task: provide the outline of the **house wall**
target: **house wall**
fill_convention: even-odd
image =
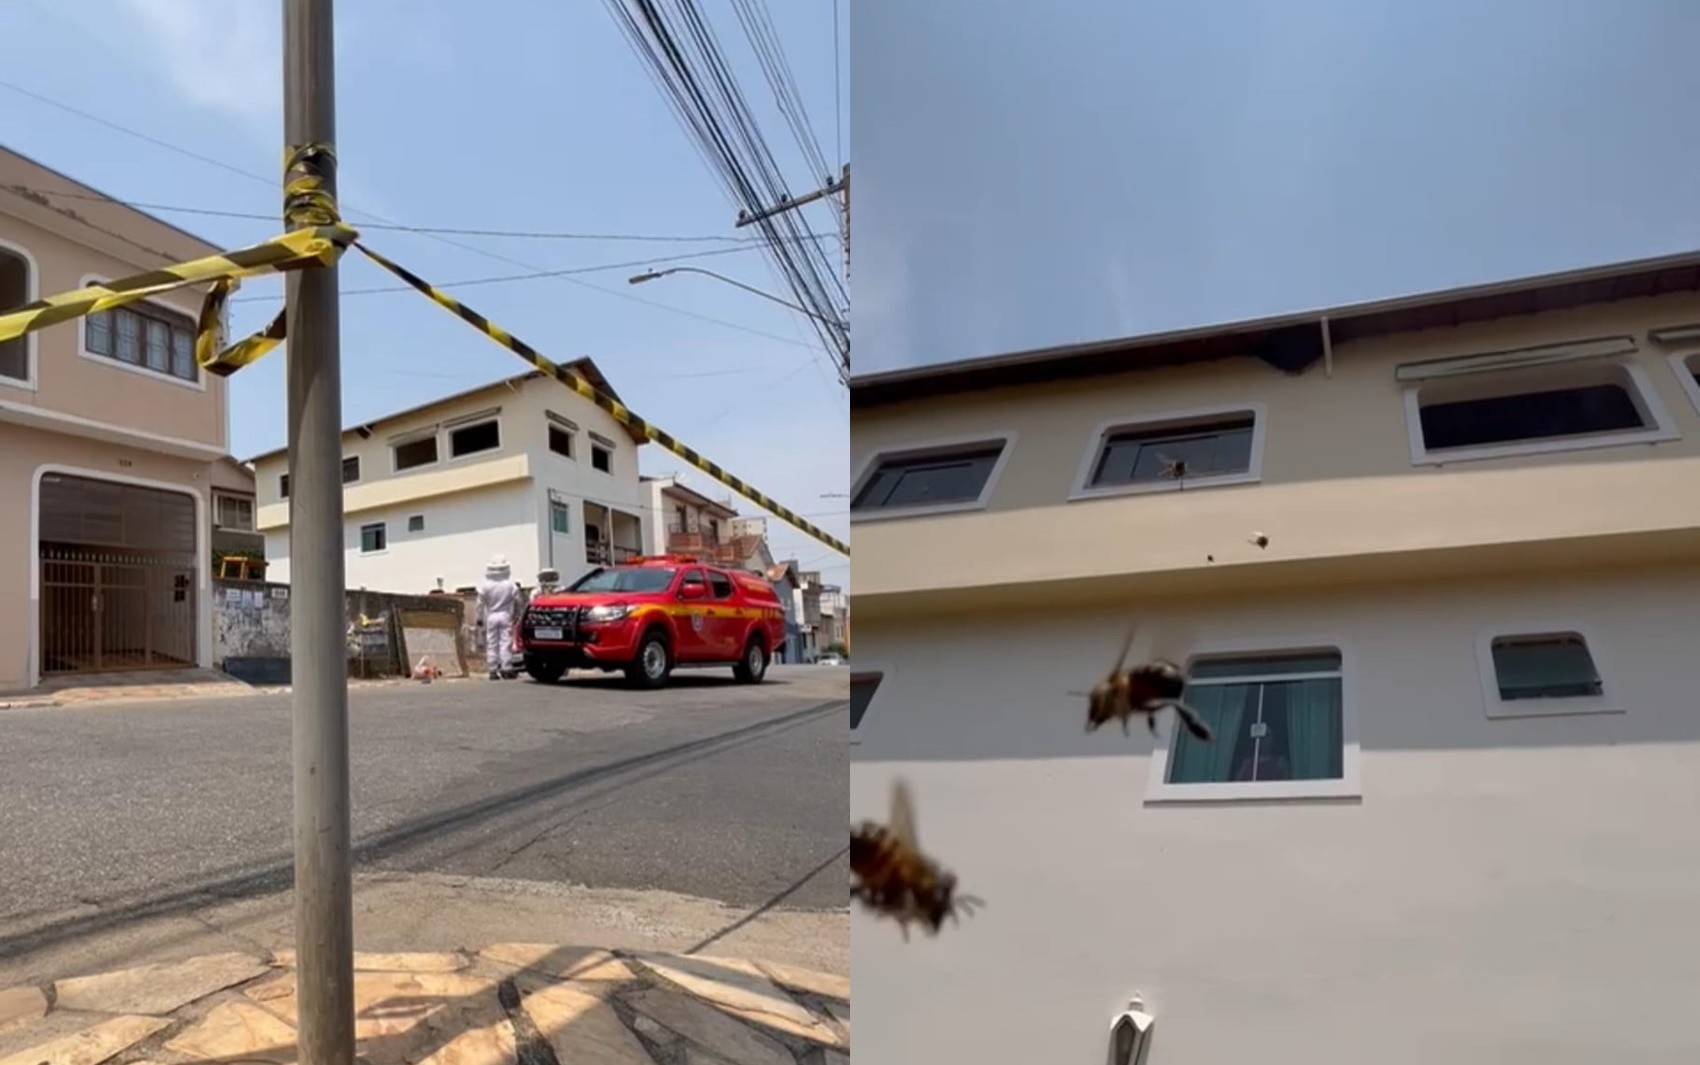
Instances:
[[[648,508],[646,489],[639,483],[637,446],[607,414],[550,379],[540,379],[488,389],[449,404],[384,422],[367,439],[345,433],[343,456],[359,456],[362,477],[344,488],[349,584],[395,591],[428,591],[440,575],[448,589],[477,583],[491,554],[499,551],[508,555],[515,579],[532,583],[552,548],[564,582],[585,572],[583,526],[586,501],[615,506],[632,515],[641,532]],[[501,448],[450,459],[446,432],[439,434],[439,462],[413,470],[393,473],[392,444],[398,438],[492,408],[499,408]],[[260,524],[265,532],[269,579],[287,581],[287,501],[280,497],[280,477],[288,471],[286,452],[255,459]],[[573,459],[558,455],[548,448],[550,409],[577,424]],[[360,526],[380,521],[388,525],[390,548],[382,558],[358,555]],[[588,434],[593,431],[614,442],[612,474],[593,469]],[[570,532],[564,536],[550,534],[548,502],[552,490],[570,509]],[[406,534],[407,515],[425,514],[426,534]]]
[[[858,1008],[880,1022],[865,1028],[858,1053],[888,1065],[942,1061],[1006,1063],[1103,1061],[1110,1022],[1137,991],[1157,1018],[1151,1063],[1258,1061],[1267,1065],[1658,1062],[1700,1060],[1700,1036],[1686,1007],[1700,967],[1686,930],[1700,885],[1700,839],[1687,825],[1700,799],[1700,726],[1688,671],[1700,652],[1700,567],[1666,568],[1215,600],[1101,601],[1048,611],[1038,600],[1018,617],[948,616],[862,625],[856,668],[888,670],[852,747],[852,818],[885,817],[890,780],[906,776],[915,794],[920,840],[987,908],[938,935],[905,944],[894,927],[853,909]],[[1085,734],[1083,690],[1109,667],[1130,618],[1210,642],[1331,641],[1344,652],[1346,709],[1357,717],[1361,798],[1163,805],[1147,801],[1147,778],[1174,722],[1164,714],[1156,744],[1141,723]],[[1479,631],[1499,623],[1584,624],[1616,715],[1489,720],[1475,647]],[[859,542],[858,582],[886,567]]]
[[[347,588],[422,595],[436,588],[439,576],[446,591],[475,584],[484,577],[486,564],[494,553],[506,554],[516,579],[529,580],[540,566],[538,531],[533,486],[524,480],[441,496],[360,510],[345,520],[344,555]],[[267,531],[268,581],[289,582],[288,529]],[[386,532],[386,548],[380,553],[361,552],[361,528],[383,522]],[[408,532],[409,517],[423,515],[425,526],[422,532]]]
[[[82,320],[54,325],[26,337],[33,350],[33,382],[22,382],[0,375],[0,415],[9,407],[48,411],[107,425],[114,425],[221,451],[227,447],[227,381],[202,371],[195,383],[121,364],[109,358],[84,354]],[[135,249],[124,258],[83,244],[86,226],[76,241],[38,223],[0,212],[0,249],[22,254],[33,263],[31,300],[80,288],[93,281],[113,279],[153,269],[166,260]],[[188,259],[210,254],[210,248],[180,236],[174,241],[157,231],[143,239],[143,244]],[[195,321],[199,311],[200,294],[192,289],[155,297],[154,301]],[[11,157],[0,151],[0,179],[33,185],[35,178],[16,174]],[[4,194],[0,208],[17,206]]]
[[[1645,337],[1650,328],[1700,320],[1700,295],[1680,294],[1336,345],[1332,377],[1319,365],[1292,377],[1247,358],[853,410],[853,477],[859,481],[878,452],[931,441],[1014,434],[983,511],[898,518],[853,514],[858,599],[870,610],[886,595],[933,600],[968,589],[1125,575],[1149,589],[1224,585],[1281,570],[1309,583],[1325,568],[1412,566],[1414,556],[1550,542],[1606,544],[1610,538],[1652,532],[1688,535],[1700,527],[1700,494],[1689,489],[1700,477],[1700,393],[1687,386],[1669,358],[1696,348],[1663,349]],[[1673,434],[1659,441],[1434,465],[1414,465],[1402,385],[1393,375],[1399,363],[1620,335],[1633,336],[1640,348],[1626,363],[1641,373]],[[1265,424],[1260,476],[1255,483],[1070,500],[1086,459],[1106,421],[1247,403],[1260,404]],[[1255,530],[1269,535],[1267,550],[1245,544]],[[995,515],[996,535],[976,534]]]
[[[0,496],[17,504],[0,508],[0,602],[10,606],[0,612],[0,692],[32,686],[38,678],[40,598],[37,568],[38,549],[34,539],[40,474],[50,469],[78,475],[180,489],[196,498],[198,543],[197,656],[201,665],[211,665],[212,623],[209,588],[210,562],[208,532],[210,462],[178,458],[150,451],[0,423]]]

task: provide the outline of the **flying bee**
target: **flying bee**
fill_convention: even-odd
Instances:
[[[1173,458],[1164,454],[1159,454],[1158,458],[1163,464],[1160,476],[1170,479],[1184,479],[1187,475],[1187,462],[1183,459]]]
[[[946,916],[957,921],[957,910],[972,915],[973,907],[984,904],[974,897],[956,894],[957,878],[919,850],[914,822],[913,804],[907,784],[899,779],[893,786],[889,825],[865,821],[851,830],[850,861],[855,882],[851,889],[851,897],[861,901],[868,909],[897,920],[905,941],[909,940],[909,924],[920,923],[932,936],[937,934]]]
[[[1199,740],[1210,741],[1212,732],[1200,715],[1182,701],[1186,677],[1179,666],[1165,658],[1158,657],[1129,669],[1125,667],[1137,628],[1135,624],[1130,628],[1120,654],[1112,671],[1089,692],[1072,692],[1088,698],[1088,712],[1085,730],[1090,733],[1112,720],[1120,720],[1126,735],[1130,718],[1137,714],[1144,714],[1151,732],[1155,735],[1157,712],[1171,707],[1185,727]]]

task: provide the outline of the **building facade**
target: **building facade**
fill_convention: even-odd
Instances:
[[[192,353],[202,291],[188,289],[61,324],[0,344],[0,496],[13,503],[0,509],[0,673],[0,691],[34,687],[43,680],[82,674],[211,665],[210,488],[215,464],[227,451],[227,391],[224,379],[201,372]],[[215,253],[216,247],[7,149],[0,149],[0,307],[9,310],[39,298]]]
[[[854,912],[859,1007],[871,1018],[858,1051],[881,1063],[1106,1061],[1114,1020],[1136,995],[1156,1020],[1148,1063],[1254,1061],[1275,1065],[1444,1062],[1700,1061],[1700,1040],[1683,1005],[1700,967],[1681,926],[1700,887],[1700,842],[1684,823],[1700,800],[1700,716],[1686,670],[1700,651],[1700,256],[1683,256],[1193,333],[871,376],[853,382],[853,521],[860,634],[852,674],[852,818],[885,817],[892,781],[909,779],[922,842],[987,908],[927,941],[904,943],[894,926]],[[1163,654],[1188,671],[1187,698],[1215,733],[1207,744],[1178,728],[1173,713],[1086,733],[1084,692],[1108,672],[1134,623],[1132,662]]]
[[[220,555],[264,559],[265,537],[256,528],[255,474],[252,468],[230,456],[226,456],[214,463],[212,474],[212,504],[210,510],[212,533],[212,550],[216,560]]]
[[[647,477],[643,478],[649,494],[648,554],[690,554],[722,566],[763,573],[775,563],[767,542],[766,519],[761,517],[741,517],[729,503],[710,498],[684,484],[677,476]]]
[[[647,494],[637,470],[641,437],[628,432],[597,406],[539,372],[531,372],[348,429],[343,434],[346,582],[350,588],[417,594],[475,587],[493,554],[507,555],[515,580],[530,586],[544,568],[555,569],[567,584],[595,567],[626,560],[644,552]],[[253,459],[270,581],[289,581],[288,454],[280,449]],[[569,365],[604,391],[613,391],[591,359],[581,359]]]

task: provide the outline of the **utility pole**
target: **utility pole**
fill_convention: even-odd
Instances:
[[[339,268],[334,264],[286,274],[288,434],[290,457],[291,644],[293,700],[293,768],[298,1037],[300,1065],[353,1065],[355,1054],[350,789],[341,466]],[[289,148],[336,143],[333,0],[283,0],[285,139]],[[317,173],[334,200],[336,169],[334,154],[316,153],[303,167]],[[306,219],[285,219],[291,229],[305,227]]]
[[[797,197],[787,197],[776,204],[754,212],[740,210],[734,227],[741,228],[829,197],[836,197],[838,202],[844,279],[848,287],[850,271],[849,166],[847,162],[843,164],[840,177],[836,179],[828,178],[823,187]],[[850,370],[848,346],[848,321],[839,326],[842,336],[835,336],[835,344],[840,347],[837,369],[842,380],[847,384]]]

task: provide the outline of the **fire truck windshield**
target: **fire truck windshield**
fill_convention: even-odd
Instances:
[[[651,567],[635,567],[631,568],[607,568],[595,570],[576,581],[569,590],[573,592],[596,593],[655,593],[665,591],[670,585],[677,571],[673,568]]]

